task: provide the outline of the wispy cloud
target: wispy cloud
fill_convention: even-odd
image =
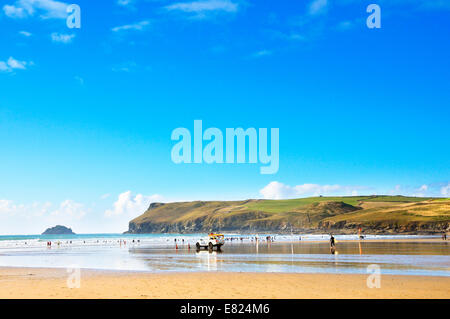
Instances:
[[[165,7],[168,10],[178,10],[186,12],[194,12],[215,11],[236,12],[238,9],[238,4],[228,0],[206,0],[202,1],[196,1],[192,2],[176,3]]]
[[[80,85],[84,85],[84,79],[82,77],[78,76],[74,76],[75,81],[77,81]]]
[[[230,0],[201,0],[203,1],[183,2],[175,3],[164,7],[167,11],[188,13],[191,17],[198,18],[204,18],[210,15],[218,13],[236,13],[239,9],[239,4]]]
[[[162,201],[162,196],[155,194],[156,195],[146,196],[141,194],[133,195],[131,191],[127,191],[120,194],[117,199],[114,203],[112,209],[105,210],[105,216],[109,217],[126,215],[128,217],[135,217],[145,212],[146,210],[152,202]]]
[[[25,31],[19,31],[19,34],[26,37],[31,37],[32,35],[32,33]]]
[[[115,27],[111,29],[113,32],[130,31],[141,31],[143,30],[150,25],[150,21],[146,20],[132,24],[129,24]]]
[[[7,4],[3,6],[3,10],[6,16],[17,19],[21,19],[29,17],[34,16],[38,14],[40,18],[45,19],[53,18],[58,19],[64,19],[68,16],[66,11],[68,4],[63,2],[52,0],[18,0],[12,4]]]
[[[268,50],[261,50],[259,51],[258,51],[252,54],[252,57],[255,58],[259,58],[272,55],[272,51]]]
[[[450,10],[450,1],[446,0],[379,0],[374,3],[376,3],[383,7],[387,7],[406,6],[411,9],[418,10]],[[334,3],[338,5],[340,4],[345,5],[352,4],[359,4],[362,2],[359,0],[348,0],[344,1],[337,1]]]
[[[311,196],[328,195],[332,194],[349,195],[358,196],[358,191],[362,188],[357,186],[353,187],[352,186],[332,185],[306,184],[291,186],[275,181],[273,181],[266,186],[260,190],[260,194],[266,199],[284,199]]]
[[[450,10],[450,1],[446,0],[415,0],[421,2],[421,7],[422,9],[433,10]]]
[[[447,185],[442,187],[440,191],[441,195],[446,197],[450,197],[450,183]]]
[[[0,199],[0,225],[2,233],[13,233],[31,234],[41,232],[46,228],[52,225],[70,225],[77,224],[91,211],[85,205],[70,199],[66,199],[58,204],[54,204],[49,202],[18,203],[14,201],[6,199]]]
[[[130,5],[135,1],[131,0],[117,0],[117,2],[116,2],[119,6],[123,6],[125,7]]]
[[[56,33],[56,32],[51,34],[51,40],[54,42],[67,44],[71,42],[72,42],[73,38],[75,38],[75,34],[66,34]]]
[[[311,15],[316,15],[326,13],[329,5],[328,0],[313,0],[309,5],[308,9],[308,13]]]
[[[72,200],[69,199],[62,202],[61,203],[57,209],[51,212],[52,217],[53,216],[63,216],[66,218],[73,219],[77,220],[82,218],[86,215],[86,211],[83,204],[76,202]]]
[[[298,42],[305,41],[308,39],[304,35],[299,32],[293,32],[287,33],[276,30],[268,30],[268,34],[274,38],[276,39],[280,39],[289,41]]]
[[[130,72],[134,70],[137,66],[137,65],[135,62],[131,61],[117,65],[113,67],[112,66],[112,71],[115,72]]]
[[[336,28],[339,30],[343,31],[348,30],[353,27],[354,23],[352,21],[346,20],[347,21],[342,21],[338,24]]]
[[[100,199],[104,200],[110,197],[111,195],[108,193],[104,194],[100,197]]]
[[[17,7],[12,5],[4,5],[3,8],[5,15],[11,18],[24,18],[28,16],[29,14],[25,9],[21,7]]]
[[[32,65],[34,63],[32,62],[20,61],[13,58],[14,57],[8,57],[10,58],[6,61],[0,61],[0,72],[12,72],[15,70],[25,70],[28,65]]]

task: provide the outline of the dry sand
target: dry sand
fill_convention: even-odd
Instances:
[[[299,298],[438,298],[450,299],[450,277],[401,276],[383,275],[381,279],[381,288],[375,288],[369,289],[366,284],[367,275],[317,274],[238,273],[182,273],[160,274],[117,272],[86,270],[81,270],[81,287],[69,289],[66,284],[68,275],[65,269],[5,268],[0,268],[0,298],[100,298],[104,299],[117,298],[166,298],[170,299],[237,298],[249,299],[286,298],[290,299]]]

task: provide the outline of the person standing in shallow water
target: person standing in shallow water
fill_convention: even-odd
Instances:
[[[333,235],[331,233],[330,238],[330,248],[331,254],[335,254],[335,239]]]

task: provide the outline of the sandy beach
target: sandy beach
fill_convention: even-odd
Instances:
[[[96,299],[127,298],[157,298],[178,299],[217,298],[272,299],[285,298],[289,299],[342,298],[415,298],[422,299],[433,298],[446,299],[450,298],[450,278],[446,277],[403,276],[383,275],[381,279],[381,288],[368,288],[366,284],[367,275],[325,274],[246,273],[180,273],[160,274],[81,270],[81,288],[67,288],[67,281],[68,275],[65,269],[5,268],[0,268],[0,298],[36,298],[40,299],[69,298],[92,298]]]

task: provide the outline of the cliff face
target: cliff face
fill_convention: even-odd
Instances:
[[[313,198],[294,200],[284,200],[276,201],[254,200],[230,202],[192,202],[164,204],[160,203],[153,203],[145,213],[129,223],[129,233],[202,233],[214,231],[229,232],[291,232],[321,233],[328,232],[355,233],[360,227],[367,233],[438,233],[449,229],[450,213],[450,200],[435,200],[400,197],[376,196],[369,197]]]
[[[398,233],[421,233],[425,234],[440,233],[450,230],[450,200],[428,200],[421,202],[392,204],[386,203],[376,206],[370,206],[362,211],[358,214],[348,214],[344,216],[336,216],[332,218],[327,218],[318,223],[318,227],[322,229],[333,230],[339,230],[343,232],[350,232],[354,233],[358,228],[362,228],[371,233],[387,234]]]

